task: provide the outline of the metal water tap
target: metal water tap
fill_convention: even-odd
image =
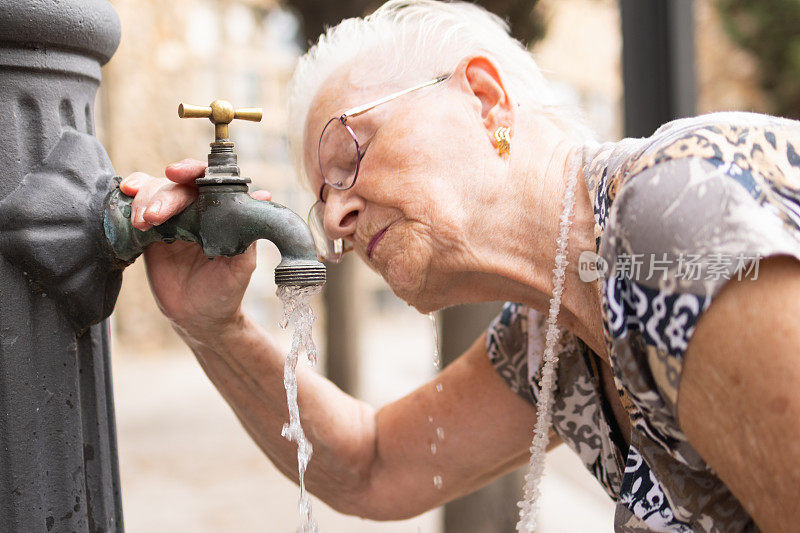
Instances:
[[[257,239],[264,238],[273,242],[279,249],[282,260],[275,270],[275,282],[279,285],[307,286],[324,284],[326,277],[326,267],[318,261],[313,238],[309,228],[300,216],[282,205],[273,202],[254,200],[248,193],[249,178],[241,177],[233,144],[229,137],[229,124],[235,119],[261,121],[263,111],[258,108],[235,109],[231,103],[223,100],[216,100],[207,107],[179,104],[178,113],[180,118],[208,118],[215,126],[215,140],[208,155],[208,166],[203,177],[196,180],[199,194],[196,201],[179,214],[159,225],[144,232],[134,228],[130,222],[132,197],[126,195],[117,187],[109,196],[104,215],[105,234],[118,260],[130,264],[149,245],[156,242],[172,242],[178,239],[199,243],[207,257],[240,255]]]

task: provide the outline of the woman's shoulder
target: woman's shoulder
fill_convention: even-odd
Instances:
[[[735,164],[762,174],[768,179],[800,188],[800,122],[756,113],[736,112],[723,112],[675,120],[663,125],[648,138],[628,138],[591,147],[588,151],[589,161],[584,170],[591,189],[597,189],[596,185],[605,179],[607,192],[612,202],[622,187],[646,170],[671,161],[695,158],[707,161],[716,167]]]
[[[800,122],[753,113],[727,112],[676,120],[662,126],[648,138],[628,138],[586,148],[584,175],[593,202],[596,225],[595,232],[598,249],[613,209],[619,211],[623,206],[630,207],[632,198],[647,198],[646,194],[634,194],[648,188],[643,178],[657,174],[687,175],[691,169],[694,177],[717,171],[716,177],[727,176],[763,203],[762,193],[768,189],[779,189],[794,194],[800,191]],[[686,184],[673,180],[661,182],[661,187],[679,190]],[[626,190],[628,195],[628,202],[616,201]],[[649,199],[648,208],[654,208],[653,202],[670,195]],[[666,209],[669,205],[662,203],[661,208]]]
[[[601,144],[590,150],[589,162],[584,170],[590,185],[603,179],[608,182],[606,189],[612,203],[622,188],[643,172],[658,165],[681,160],[695,158],[709,162],[715,167],[737,165],[748,171],[754,171],[779,184],[785,183],[800,188],[800,121],[747,112],[722,112],[675,120],[663,125],[648,138],[626,138],[618,142]]]
[[[739,112],[723,112],[676,120],[664,125],[648,138],[639,152],[632,155],[626,166],[623,181],[631,179],[647,169],[666,162],[690,158],[698,158],[709,162],[716,166],[735,164],[747,169],[763,173],[770,179],[787,179],[800,186],[800,122],[793,120],[755,113]]]
[[[620,254],[675,254],[681,252],[706,256],[723,253],[732,257],[746,252],[768,254],[778,249],[797,248],[800,229],[800,122],[749,113],[722,113],[677,121],[660,128],[637,153],[629,156],[608,179],[608,205],[601,254],[608,261],[615,261]]]

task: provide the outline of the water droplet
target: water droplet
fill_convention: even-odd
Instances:
[[[428,421],[429,423],[433,423],[434,422],[434,418],[432,416],[428,416]]]
[[[435,488],[441,490],[443,486],[443,481],[442,476],[436,474],[433,478],[433,483]]]
[[[434,338],[434,353],[433,364],[435,369],[441,369],[441,359],[439,350],[438,329],[435,313],[431,312],[428,316],[431,322],[433,328]]]
[[[443,391],[443,387],[441,383],[437,383],[435,387],[435,389],[437,392],[441,392]]]
[[[444,431],[442,426],[436,428],[436,432],[437,438],[441,441],[445,440],[444,439]]]
[[[437,448],[437,444],[434,442],[433,441],[430,445],[430,450],[432,455],[434,455],[436,454],[438,450]]]

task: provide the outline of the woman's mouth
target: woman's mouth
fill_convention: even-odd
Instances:
[[[367,247],[366,252],[368,259],[372,259],[372,254],[375,248],[390,226],[386,226],[386,227],[376,233],[371,239]]]

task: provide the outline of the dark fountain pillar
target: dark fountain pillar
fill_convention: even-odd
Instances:
[[[122,270],[108,258],[102,240],[102,203],[112,185],[113,170],[100,143],[94,137],[93,104],[100,79],[100,66],[108,61],[119,43],[120,29],[117,14],[105,0],[0,0],[0,532],[78,531],[122,531],[122,521],[110,373],[108,363],[109,341],[107,320],[119,290]]]

